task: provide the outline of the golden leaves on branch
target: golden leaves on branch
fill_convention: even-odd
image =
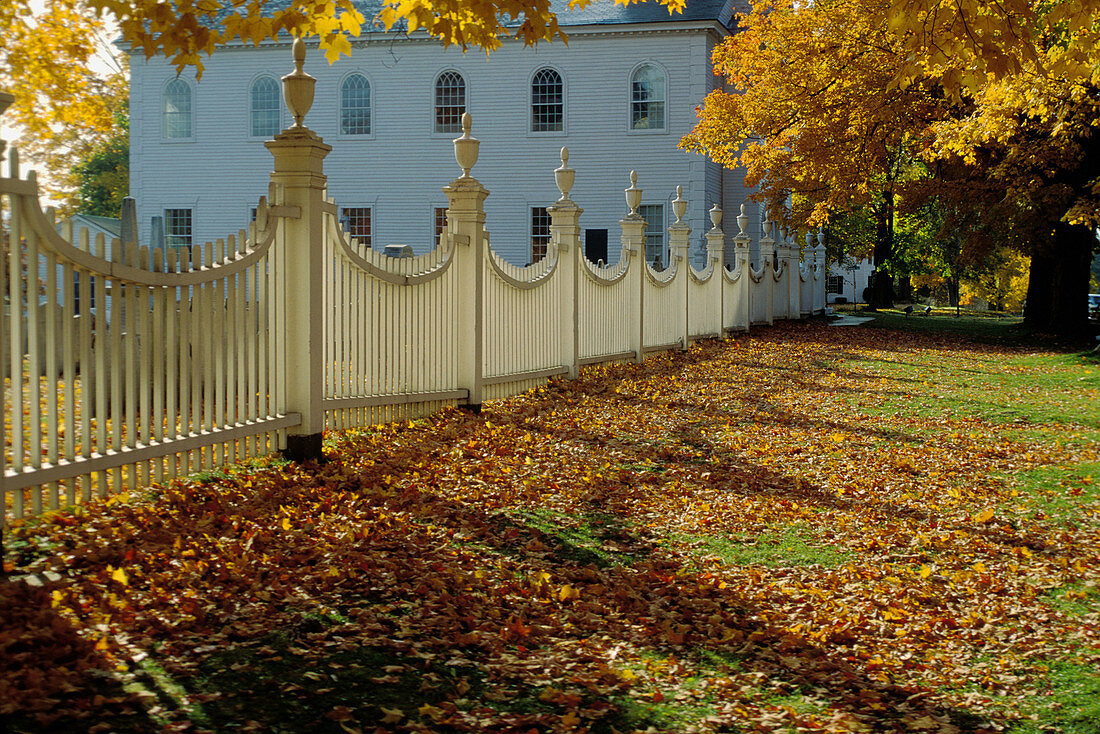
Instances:
[[[566,38],[549,3],[536,0],[388,0],[375,18],[364,18],[352,0],[291,0],[286,6],[271,7],[266,0],[234,0],[230,6],[210,0],[182,0],[171,4],[152,0],[86,0],[92,7],[109,12],[117,18],[125,40],[149,56],[160,54],[168,56],[179,70],[192,65],[201,76],[203,66],[200,54],[212,54],[218,45],[239,41],[254,44],[277,39],[280,33],[306,37],[316,36],[330,63],[351,52],[351,41],[361,35],[363,23],[375,23],[386,30],[425,33],[449,45],[484,48],[487,52],[499,47],[503,38],[512,37],[529,45]],[[670,13],[682,11],[686,0],[655,0],[667,6]],[[586,8],[593,0],[569,0],[570,9]],[[614,0],[626,6],[640,0]]]

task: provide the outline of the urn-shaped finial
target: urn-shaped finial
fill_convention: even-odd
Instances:
[[[814,233],[811,231],[807,231],[805,238],[805,245],[807,249],[812,248],[814,244]]]
[[[678,224],[682,223],[683,216],[686,212],[687,202],[682,196],[682,186],[677,185],[676,190],[676,198],[672,201],[673,211],[676,217],[676,223]]]
[[[461,179],[471,179],[470,172],[478,160],[480,141],[471,136],[472,118],[469,112],[465,112],[462,117],[462,123],[463,135],[453,140],[455,160],[463,172]]]
[[[632,170],[630,173],[630,187],[625,190],[626,201],[630,215],[636,215],[638,206],[640,205],[642,190],[636,186],[637,180],[637,172]]]
[[[739,229],[739,236],[747,236],[747,229],[749,222],[749,218],[746,212],[746,204],[742,203],[740,206],[740,212],[737,218],[737,222]]]
[[[718,229],[722,220],[723,212],[716,202],[709,212],[710,221],[711,221],[713,229]]]
[[[301,37],[296,37],[293,43],[293,54],[295,70],[291,73],[282,77],[283,92],[284,100],[294,119],[294,123],[291,129],[304,129],[304,118],[311,108],[313,103],[316,79],[308,74],[303,69],[306,53],[306,46]]]
[[[825,233],[823,227],[819,227],[817,234],[817,241],[819,246],[824,247],[825,239]]]
[[[575,177],[575,170],[568,167],[569,153],[567,147],[561,148],[561,166],[554,171],[556,184],[562,194],[558,202],[563,202],[568,200],[570,191],[574,183]]]
[[[773,226],[770,218],[766,218],[763,223],[763,230],[765,238],[770,237],[771,231]]]

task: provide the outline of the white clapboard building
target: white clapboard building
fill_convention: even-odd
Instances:
[[[716,202],[727,214],[729,241],[734,216],[746,196],[742,175],[677,147],[696,122],[696,107],[722,80],[711,72],[711,51],[736,28],[736,13],[749,11],[747,0],[690,0],[682,16],[651,2],[624,7],[602,0],[581,11],[570,11],[561,0],[552,3],[570,40],[529,47],[509,41],[491,54],[445,47],[424,35],[371,30],[354,43],[353,54],[330,66],[315,45],[310,47],[305,69],[317,79],[315,101],[305,123],[334,147],[324,163],[330,192],[346,229],[375,248],[408,244],[417,254],[430,250],[442,225],[446,201],[440,189],[459,174],[450,142],[459,135],[462,112],[470,111],[482,149],[474,175],[492,192],[485,205],[493,249],[517,265],[540,259],[548,240],[547,206],[559,197],[552,172],[565,145],[577,174],[572,196],[585,210],[580,221],[587,255],[594,261],[618,259],[618,222],[626,212],[622,192],[633,169],[644,192],[640,212],[647,218],[647,259],[667,262],[667,231],[677,184],[691,203],[686,219],[692,228],[692,252],[701,255],[708,210]],[[140,237],[147,240],[160,217],[168,245],[197,243],[226,236],[246,225],[259,197],[265,193],[273,159],[263,144],[291,122],[281,99],[279,78],[293,69],[289,42],[226,46],[207,59],[201,81],[189,69],[180,76],[166,59],[131,56],[131,193],[137,200]],[[358,3],[368,19],[381,7],[376,0]],[[758,239],[759,210],[752,204],[753,238]]]

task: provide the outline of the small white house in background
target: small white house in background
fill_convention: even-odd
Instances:
[[[618,222],[626,212],[623,194],[633,168],[644,193],[640,213],[647,218],[647,259],[667,263],[668,226],[672,223],[671,202],[678,184],[691,204],[687,215],[694,257],[702,256],[709,209],[716,203],[725,211],[728,256],[732,256],[735,214],[746,197],[743,175],[676,147],[696,121],[695,109],[722,80],[713,74],[710,59],[714,47],[736,29],[736,14],[750,11],[749,0],[689,0],[682,16],[652,2],[620,7],[606,0],[573,12],[564,0],[551,2],[570,40],[529,47],[509,41],[492,54],[446,47],[422,34],[371,30],[353,44],[353,54],[330,66],[315,44],[310,46],[305,70],[318,79],[314,102],[305,123],[334,148],[325,161],[329,190],[346,230],[374,248],[407,244],[418,254],[432,249],[443,224],[446,201],[440,189],[458,175],[450,141],[461,134],[461,115],[469,110],[481,148],[475,176],[491,191],[485,207],[494,250],[520,266],[543,257],[549,237],[547,207],[559,197],[553,175],[563,145],[570,150],[569,164],[578,172],[571,196],[584,210],[580,221],[586,252],[592,261],[618,259]],[[290,42],[224,46],[208,59],[200,82],[189,69],[180,76],[165,58],[131,54],[130,187],[138,207],[139,237],[148,242],[154,218],[160,218],[168,246],[203,242],[223,237],[247,225],[259,197],[265,193],[273,159],[263,144],[291,122],[281,98],[279,78],[293,69]],[[356,4],[368,19],[381,9],[381,0],[364,0]],[[754,242],[759,239],[760,205],[749,204]]]
[[[74,214],[65,221],[58,224],[58,231],[63,231],[70,223],[73,229],[78,232],[83,229],[87,229],[93,246],[97,235],[103,235],[105,242],[105,247],[109,255],[112,239],[116,239],[121,237],[122,224],[120,218],[112,218],[82,214]]]
[[[858,303],[864,301],[863,292],[870,284],[870,278],[874,270],[873,262],[868,259],[855,260],[851,259],[846,259],[841,262],[830,263],[826,288],[826,303],[830,304],[843,303]]]

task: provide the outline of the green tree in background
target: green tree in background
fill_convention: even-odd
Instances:
[[[124,101],[115,115],[115,129],[112,135],[99,143],[77,163],[73,170],[73,178],[77,186],[75,209],[76,213],[107,217],[119,217],[122,199],[128,195],[129,179],[128,109]]]

